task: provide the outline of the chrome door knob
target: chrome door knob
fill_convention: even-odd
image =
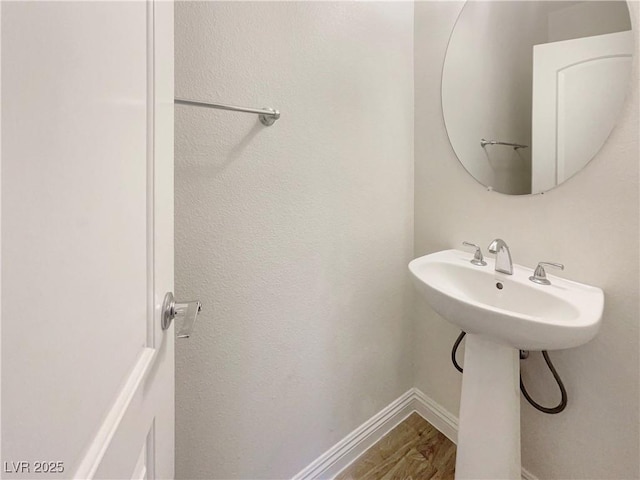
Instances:
[[[177,338],[189,338],[192,332],[196,320],[202,309],[201,302],[196,300],[185,302],[176,302],[172,292],[168,292],[164,297],[161,321],[162,330],[168,329],[174,318],[183,318],[183,323],[182,328],[178,331]]]

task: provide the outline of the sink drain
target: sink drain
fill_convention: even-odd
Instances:
[[[501,282],[497,282],[496,285],[496,287],[500,290],[502,290],[504,287],[502,283]]]

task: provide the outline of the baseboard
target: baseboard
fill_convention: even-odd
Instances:
[[[415,411],[453,442],[457,444],[458,418],[451,413],[435,401],[418,389],[414,388],[414,401]]]
[[[344,438],[304,469],[294,476],[292,480],[309,480],[332,479],[341,471],[349,465],[385,435],[399,424],[413,412],[414,389],[411,389],[360,426]]]
[[[412,388],[400,397],[353,431],[300,472],[294,476],[292,480],[328,480],[334,478],[385,435],[415,411],[453,442],[457,443],[458,420],[455,416],[417,388]],[[535,476],[523,468],[522,473],[522,480],[539,480]]]

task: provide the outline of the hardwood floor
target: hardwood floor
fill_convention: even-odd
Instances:
[[[453,443],[415,412],[405,420],[364,453],[364,454],[337,476],[335,480],[449,480],[454,478],[455,459],[456,447]]]

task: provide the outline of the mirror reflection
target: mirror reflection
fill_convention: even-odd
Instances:
[[[510,1],[504,2],[474,1],[465,3],[452,32],[445,59],[442,82],[442,102],[444,119],[451,144],[465,169],[481,183],[493,190],[508,194],[540,193],[556,187],[583,168],[598,152],[611,132],[625,100],[631,73],[633,42],[628,6],[625,1]]]

